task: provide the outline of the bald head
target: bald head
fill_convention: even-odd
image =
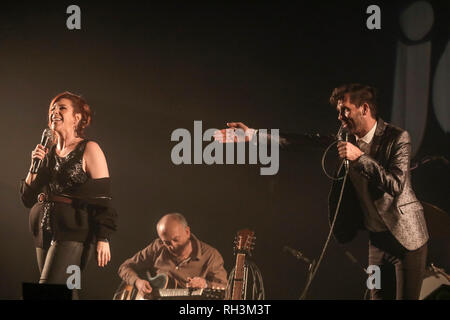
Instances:
[[[176,227],[174,226],[180,225],[184,228],[188,227],[188,225],[187,221],[183,215],[179,213],[170,213],[165,215],[158,221],[157,226],[157,231],[159,235],[161,231],[162,232],[163,232],[169,228]]]
[[[191,250],[190,243],[190,229],[184,216],[178,213],[170,213],[172,214],[167,214],[162,217],[157,224],[157,233],[161,240],[164,244],[174,256],[180,256]]]

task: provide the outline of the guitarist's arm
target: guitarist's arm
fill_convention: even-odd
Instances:
[[[214,249],[212,254],[210,258],[207,263],[207,271],[205,276],[208,289],[209,288],[227,288],[227,273],[224,267],[224,262],[222,257],[220,253],[215,249]]]
[[[119,276],[130,286],[136,285],[136,280],[141,279],[139,275],[153,268],[153,263],[155,255],[155,250],[158,250],[157,239],[148,246],[142,250],[137,253],[132,257],[123,262],[118,271]],[[146,281],[150,287],[149,281],[143,280]]]

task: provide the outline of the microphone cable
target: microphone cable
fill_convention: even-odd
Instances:
[[[334,177],[329,174],[328,173],[325,167],[325,159],[327,154],[331,147],[338,143],[341,140],[337,140],[333,142],[326,148],[326,149],[323,154],[321,160],[322,169],[325,175],[330,179],[334,181],[339,181],[344,179],[344,176],[340,177]],[[339,167],[337,171],[339,173],[341,169],[345,162],[345,160],[343,160]]]
[[[336,140],[327,147],[322,157],[322,167],[325,173],[328,177],[334,181],[338,181],[343,180],[335,212],[326,241],[324,245],[319,258],[315,266],[311,271],[311,275],[310,275],[303,291],[299,299],[300,301],[305,299],[312,282],[316,275],[320,265],[323,259],[332,236],[334,230],[335,224],[341,203],[344,190],[348,175],[348,169],[349,168],[345,167],[345,174],[341,177],[333,177],[328,174],[325,169],[324,165],[324,161],[325,157],[329,150],[333,145],[338,143],[339,140]],[[345,160],[340,164],[337,175],[340,172],[345,161]]]

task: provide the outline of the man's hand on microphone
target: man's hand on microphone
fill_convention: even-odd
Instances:
[[[364,154],[359,148],[352,144],[348,142],[343,141],[339,141],[337,147],[338,147],[339,157],[343,159],[347,159],[351,161],[355,161],[356,160],[363,154]]]

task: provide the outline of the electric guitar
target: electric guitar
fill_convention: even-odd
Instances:
[[[238,231],[235,241],[236,262],[235,266],[234,273],[233,285],[231,293],[231,300],[241,300],[245,299],[245,291],[247,279],[247,274],[245,271],[245,263],[246,255],[250,255],[253,248],[254,248],[255,232],[248,229]]]

